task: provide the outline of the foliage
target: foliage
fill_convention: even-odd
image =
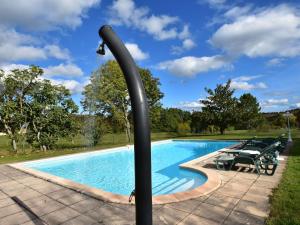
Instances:
[[[209,116],[204,112],[196,112],[198,111],[191,113],[191,128],[192,132],[198,133],[203,132],[207,130],[210,124],[209,123]]]
[[[5,132],[12,141],[12,147],[15,152],[18,150],[17,143],[20,139],[26,140],[32,144],[36,143],[44,150],[51,148],[57,139],[68,134],[72,131],[74,126],[73,121],[70,116],[73,113],[77,112],[78,108],[73,101],[68,90],[61,86],[52,85],[48,80],[39,79],[43,72],[42,68],[32,66],[28,69],[18,70],[20,69],[12,70],[9,74],[4,74],[3,70],[0,74],[0,79],[5,88],[0,95],[0,122],[4,128]]]
[[[190,112],[175,108],[169,108],[167,109],[162,109],[161,113],[160,124],[160,130],[162,131],[173,132],[177,132],[179,124],[182,123],[190,123],[190,119],[191,115]]]
[[[296,127],[297,125],[297,118],[292,112],[289,117],[289,122],[291,127]]]
[[[297,126],[300,128],[300,110],[297,110],[299,111],[295,111],[297,112],[295,113]]]
[[[238,101],[236,113],[238,120],[236,124],[236,128],[239,129],[252,129],[257,127],[259,123],[263,119],[261,118],[260,109],[261,109],[257,100],[254,96],[249,93],[248,93],[241,95]]]
[[[83,93],[84,97],[83,102],[82,100],[83,109],[91,114],[100,115],[108,117],[117,124],[121,124],[122,128],[125,129],[129,143],[131,140],[131,125],[129,115],[130,117],[131,104],[127,88],[123,74],[117,62],[112,60],[104,64],[96,71],[92,74],[90,83],[85,88]],[[149,70],[140,68],[138,68],[144,85],[150,109],[160,107],[160,100],[163,96],[159,89],[160,84],[158,78],[154,78]],[[151,115],[153,120],[157,120],[157,113],[152,113]]]
[[[218,84],[214,90],[206,88],[206,90],[209,96],[205,100],[201,100],[201,103],[204,105],[201,110],[209,116],[208,120],[211,125],[215,125],[219,127],[221,135],[222,133],[223,135],[225,130],[229,125],[233,125],[236,121],[236,115],[237,99],[233,96],[234,90],[230,89],[231,80],[227,80],[229,81],[224,85]]]
[[[4,127],[4,131],[8,136],[10,138],[13,151],[17,152],[17,143],[21,135],[25,134],[30,120],[27,116],[27,110],[28,108],[26,102],[30,97],[30,91],[35,88],[36,82],[36,78],[40,76],[43,73],[41,69],[37,67],[31,67],[30,69],[24,70],[14,70],[7,74],[0,70],[0,80],[3,86],[2,90],[0,94],[0,122],[2,127]]]
[[[72,115],[78,111],[78,108],[75,104],[71,98],[70,92],[65,87],[61,86],[52,85],[49,80],[43,80],[38,82],[35,88],[31,92],[31,99],[28,105],[28,117],[32,120],[29,124],[28,141],[30,143],[40,146],[41,150],[46,150],[52,148],[55,143],[59,137],[65,137],[72,133],[76,132],[76,125]]]
[[[162,114],[164,109],[160,106],[154,106],[150,108],[150,114],[151,128],[152,131],[161,131],[161,120]]]
[[[82,125],[81,129],[82,135],[84,135],[86,141],[86,145],[89,146],[96,146],[101,140],[104,134],[107,133],[111,132],[110,128],[106,121],[102,118],[100,116],[96,116],[92,115],[86,117],[84,122]]]
[[[276,113],[271,120],[272,125],[276,126],[277,127],[286,127],[287,125],[287,120],[285,116],[281,113]]]
[[[190,132],[191,131],[190,124],[186,122],[181,122],[183,123],[179,123],[177,129],[177,133],[181,134],[185,134]]]

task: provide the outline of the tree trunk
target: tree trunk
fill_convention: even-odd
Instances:
[[[129,144],[131,141],[131,126],[129,121],[126,117],[126,123],[125,121],[126,125],[125,126],[125,130]]]
[[[222,136],[225,132],[225,128],[224,127],[220,127],[220,132]]]
[[[128,119],[128,113],[127,108],[123,102],[122,106],[123,108],[123,112],[125,124],[125,130],[127,137],[128,142],[130,143],[131,141],[131,128],[130,121]]]
[[[41,134],[39,130],[37,133],[37,140],[40,145],[40,150],[46,152],[47,150],[47,146],[45,146],[45,145],[41,143],[40,136]]]
[[[13,151],[16,152],[17,152],[17,147],[16,140],[14,139],[11,140]]]
[[[11,140],[12,147],[14,152],[17,152],[18,148],[17,150],[17,144],[15,139],[14,134],[12,131],[12,130],[5,122],[5,120],[2,120],[1,117],[0,118],[4,125],[5,130]]]
[[[41,145],[40,147],[42,151],[46,152],[47,150],[47,146],[45,145]]]

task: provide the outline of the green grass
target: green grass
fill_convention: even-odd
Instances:
[[[274,191],[273,195],[271,199],[271,211],[270,216],[267,221],[267,225],[300,225],[300,136],[296,137],[298,138],[294,138],[293,146],[289,154],[286,171],[285,169],[282,179],[278,187]]]

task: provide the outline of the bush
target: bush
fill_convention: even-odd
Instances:
[[[180,134],[185,134],[190,132],[191,130],[189,123],[185,123],[187,122],[183,123],[179,123],[177,127],[177,133]]]

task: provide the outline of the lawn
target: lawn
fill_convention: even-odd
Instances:
[[[268,225],[300,225],[300,135],[297,135],[294,139],[293,146],[289,154],[288,162],[286,170],[284,171],[282,179],[279,185],[274,191],[273,195],[271,199],[271,212],[270,216],[267,221]]]

